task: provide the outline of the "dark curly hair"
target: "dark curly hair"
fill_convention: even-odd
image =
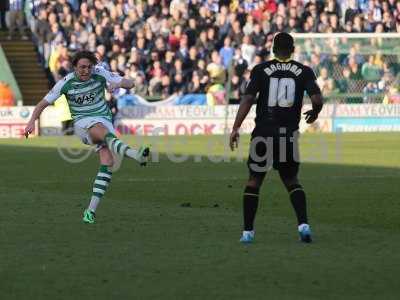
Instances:
[[[72,61],[73,66],[77,66],[79,60],[84,58],[89,60],[92,64],[92,65],[96,65],[98,62],[98,61],[94,53],[90,51],[83,50],[76,53],[73,58]]]
[[[293,37],[289,34],[285,32],[279,32],[281,33],[276,34],[273,41],[273,50],[274,54],[279,56],[288,57],[293,53],[294,49],[294,42]]]

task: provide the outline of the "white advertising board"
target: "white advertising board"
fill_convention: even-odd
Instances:
[[[120,132],[124,134],[141,135],[201,135],[224,134],[226,127],[229,131],[232,127],[239,105],[231,105],[226,108],[225,106],[171,106],[149,107],[131,107],[120,110],[115,125]],[[314,132],[316,131],[331,132],[332,128],[332,120],[321,113],[321,118],[315,123],[311,125],[301,122],[300,127],[301,132],[308,131]],[[255,109],[254,105],[241,127],[242,133],[251,133],[254,127]],[[305,106],[303,111],[309,110],[312,106]]]
[[[34,107],[30,107],[26,106],[25,107],[21,106],[22,107],[0,107],[0,138],[22,138],[24,130],[32,114]],[[36,123],[35,131],[30,135],[33,136],[38,135],[38,123]]]
[[[62,130],[61,118],[59,109],[58,109],[54,106],[48,106],[42,113],[40,119],[40,135],[60,135]]]

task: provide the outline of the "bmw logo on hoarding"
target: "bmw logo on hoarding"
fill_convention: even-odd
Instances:
[[[20,116],[23,118],[28,118],[30,114],[29,109],[25,108],[22,108],[20,111]]]

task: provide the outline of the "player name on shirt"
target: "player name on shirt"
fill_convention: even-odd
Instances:
[[[288,63],[278,63],[280,62],[272,64],[270,66],[264,69],[264,70],[268,76],[272,75],[274,72],[279,71],[288,71],[292,72],[295,76],[299,76],[302,72],[302,69],[295,65],[296,64]]]

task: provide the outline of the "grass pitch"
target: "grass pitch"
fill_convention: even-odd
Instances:
[[[95,226],[81,223],[82,210],[87,206],[98,165],[95,155],[78,164],[71,164],[62,159],[57,151],[61,138],[37,138],[26,140],[0,140],[0,299],[277,299],[398,299],[400,292],[399,278],[400,262],[400,187],[400,143],[399,134],[371,134],[305,134],[301,140],[301,151],[304,162],[301,167],[300,178],[307,193],[310,217],[315,243],[307,246],[298,242],[295,218],[287,195],[275,172],[269,174],[261,193],[259,212],[256,219],[256,242],[248,246],[239,244],[242,220],[242,192],[247,176],[247,170],[243,159],[247,154],[248,137],[242,137],[239,154],[234,156],[224,149],[224,137],[160,137],[147,139],[160,154],[153,157],[157,161],[143,169],[125,159],[119,171],[114,174],[109,190],[99,207]],[[61,144],[80,149],[88,149],[73,138],[62,138]],[[131,144],[139,144],[138,138],[122,137]],[[182,161],[175,164],[171,159]]]

